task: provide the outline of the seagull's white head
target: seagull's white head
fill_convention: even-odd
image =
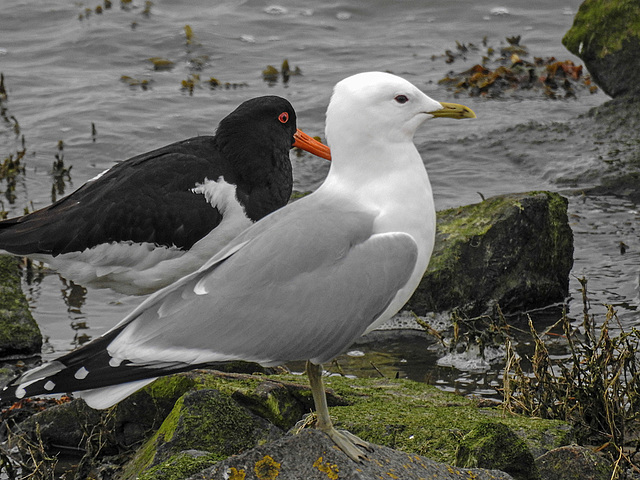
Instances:
[[[416,130],[425,120],[435,117],[464,118],[474,118],[475,114],[467,107],[455,104],[437,102],[429,97],[408,81],[400,77],[382,72],[367,72],[354,75],[337,83],[327,110],[326,133],[327,142],[333,151],[337,139],[348,141],[349,138],[375,144],[377,139],[388,143],[411,142]]]

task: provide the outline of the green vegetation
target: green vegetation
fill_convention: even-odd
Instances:
[[[574,18],[574,23],[562,40],[563,45],[574,54],[580,56],[585,54],[591,57],[604,58],[607,54],[619,51],[622,47],[624,42],[632,38],[640,39],[640,4],[635,0],[584,0]]]
[[[507,363],[504,374],[504,397],[503,408],[507,411],[534,417],[563,420],[572,424],[579,443],[589,445],[600,445],[599,450],[608,453],[614,468],[613,478],[621,478],[625,469],[635,464],[640,445],[636,432],[640,429],[638,414],[640,410],[640,366],[638,362],[640,351],[640,331],[634,328],[629,332],[625,332],[618,321],[615,309],[609,305],[607,315],[600,327],[596,327],[596,318],[589,313],[586,283],[585,278],[581,279],[583,298],[583,316],[581,324],[576,328],[566,314],[553,326],[544,332],[561,327],[569,354],[568,358],[552,358],[542,336],[537,333],[530,320],[530,332],[536,348],[532,358],[528,359],[532,373],[526,374],[522,365],[523,359],[516,354],[511,343],[507,340]],[[613,334],[611,327],[618,329],[619,333]]]

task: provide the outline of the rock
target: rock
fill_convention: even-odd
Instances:
[[[285,430],[313,408],[309,388],[297,375],[253,375],[198,370],[159,379],[111,409],[96,412],[78,400],[42,411],[19,425],[27,440],[37,445],[39,432],[47,458],[62,452],[58,459],[75,452],[73,463],[84,453],[77,478],[114,478],[129,479],[182,479],[229,455],[248,454],[255,447],[262,448],[275,439],[278,446]],[[333,376],[325,378],[331,415],[339,428],[344,428],[381,448],[397,449],[408,453],[395,453],[399,462],[426,456],[445,465],[453,465],[460,439],[481,425],[497,423],[506,425],[533,451],[543,453],[575,441],[566,422],[531,418],[508,414],[491,403],[484,403],[440,390],[432,386],[407,380],[360,379]],[[321,461],[313,468],[332,474],[328,464]],[[351,471],[347,464],[331,460],[345,472]],[[320,443],[321,452],[316,451],[315,462],[327,447]],[[454,467],[446,467],[446,472],[467,471]],[[29,447],[25,441],[22,454],[29,456]],[[375,468],[396,468],[383,463]],[[111,477],[103,477],[101,472],[110,472]],[[297,446],[287,443],[289,449],[296,450]],[[205,456],[190,450],[206,451]],[[271,453],[277,463],[285,464]]]
[[[147,438],[149,430],[156,430],[171,411],[175,403],[195,382],[185,375],[176,375],[168,377],[163,377],[124,400],[110,410],[100,411],[89,408],[83,400],[78,399],[49,408],[33,415],[18,425],[15,433],[25,434],[32,441],[36,441],[36,425],[38,430],[45,448],[52,453],[57,449],[83,449],[87,438],[93,433],[103,434],[103,448],[113,450],[138,444]],[[95,426],[103,426],[100,433]]]
[[[587,448],[575,445],[559,447],[537,458],[536,463],[541,476],[545,480],[609,480],[612,476],[613,471],[610,464],[601,456],[593,452]]]
[[[467,468],[472,467],[477,467],[501,470],[508,473],[516,480],[538,480],[540,477],[532,454],[524,441],[517,436],[510,428],[499,422],[481,422],[470,432],[463,437],[456,453],[456,465]]]
[[[39,327],[31,315],[27,301],[21,289],[21,285],[19,269],[20,260],[16,257],[5,255],[0,255],[0,357],[5,357],[11,355],[31,355],[39,353],[42,346],[42,337]]]
[[[156,431],[171,411],[175,403],[187,390],[195,385],[195,381],[187,374],[161,378],[121,402],[111,409],[100,411],[88,407],[85,402],[79,399],[58,405],[39,412],[20,422],[23,417],[20,413],[24,408],[15,408],[8,411],[12,414],[7,425],[11,445],[17,446],[22,456],[28,460],[34,445],[42,445],[43,454],[50,458],[54,456],[63,464],[67,461],[77,465],[80,458],[76,478],[116,478],[105,476],[107,471],[120,470],[122,463],[133,455],[134,449]]]
[[[164,462],[156,466],[149,469],[135,479],[137,480],[181,480],[198,473],[224,459],[224,457],[204,451],[196,450],[187,450],[174,455]]]
[[[567,216],[567,200],[558,194],[549,192],[531,192],[533,193],[503,195],[487,199],[480,203],[438,212],[436,242],[429,267],[417,290],[404,308],[419,315],[456,309],[466,315],[477,316],[487,312],[497,304],[506,313],[538,308],[562,301],[568,296],[569,275],[573,262],[573,237]]]
[[[329,390],[330,412],[339,428],[345,428],[369,442],[419,455],[427,455],[435,461],[452,465],[460,437],[473,430],[480,422],[499,422],[509,426],[529,447],[544,452],[573,441],[566,423],[562,422],[507,415],[492,406],[479,407],[477,401],[438,390],[432,386],[404,380],[370,379],[354,379],[342,377],[327,377],[325,381]],[[121,478],[126,479],[149,475],[157,469],[167,471],[184,467],[189,471],[194,463],[180,454],[186,449],[196,449],[223,456],[245,453],[274,437],[285,433],[274,426],[264,429],[265,419],[272,419],[283,427],[291,426],[291,418],[273,413],[291,409],[297,401],[307,405],[301,412],[311,412],[308,386],[299,383],[301,377],[292,375],[266,376],[202,371],[187,373],[195,380],[194,387],[203,389],[198,392],[186,394],[178,403],[161,428],[139,451],[127,467]]]
[[[19,425],[11,431],[19,436],[25,436],[27,440],[37,444],[41,440],[46,451],[51,452],[82,450],[86,439],[91,433],[92,426],[100,424],[101,420],[101,413],[88,407],[85,402],[78,400],[54,406],[35,414],[19,424]],[[16,437],[10,442],[15,443]]]
[[[125,471],[122,479],[135,478],[144,470],[159,464],[182,451],[190,449],[205,450],[220,457],[226,457],[282,436],[284,432],[262,418],[253,414],[233,401],[230,396],[213,389],[204,389],[187,393],[177,401],[173,409],[154,436],[150,438],[137,454]]]
[[[398,451],[382,446],[373,446],[373,452],[367,452],[369,460],[361,463],[353,462],[342,452],[336,448],[327,435],[315,430],[306,430],[297,435],[285,437],[275,442],[257,447],[243,454],[231,457],[200,473],[189,477],[189,480],[229,479],[262,480],[266,479],[291,480],[321,480],[334,479],[355,480],[379,478],[401,478],[405,480],[432,478],[443,480],[466,479],[473,478],[477,480],[507,480],[513,478],[504,472],[475,469],[465,469],[442,464],[418,455]]]
[[[562,41],[566,48],[583,60],[593,79],[607,94],[613,97],[625,95],[640,95],[640,84],[637,80],[640,70],[640,19],[640,4],[635,0],[585,0],[580,7],[574,19],[573,25],[565,35]]]

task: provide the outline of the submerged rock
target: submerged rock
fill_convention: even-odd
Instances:
[[[468,316],[477,316],[489,311],[497,304],[506,313],[538,308],[563,301],[568,294],[569,276],[573,263],[573,235],[567,219],[567,199],[551,191],[496,196],[476,204],[438,212],[435,248],[428,269],[416,291],[405,307],[418,315],[424,315],[429,312],[441,312],[455,309]]]
[[[31,355],[39,353],[42,346],[42,336],[39,328],[32,316],[26,299],[22,291],[19,270],[20,259],[7,255],[0,255],[0,357],[5,357],[11,355]]]
[[[640,95],[640,83],[637,79],[640,72],[640,14],[640,3],[636,0],[585,0],[580,7],[574,19],[573,26],[565,35],[562,41],[566,48],[583,60],[593,79],[607,94],[613,97],[624,95]]]

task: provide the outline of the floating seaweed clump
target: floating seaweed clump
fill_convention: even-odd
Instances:
[[[471,96],[484,96],[492,98],[500,97],[507,93],[531,91],[551,99],[576,97],[579,91],[597,92],[597,87],[592,82],[589,75],[583,75],[583,66],[574,64],[571,60],[559,61],[554,57],[535,57],[527,59],[529,53],[527,47],[520,44],[520,36],[506,38],[508,45],[499,49],[499,56],[495,49],[487,45],[486,37],[483,41],[483,46],[487,49],[481,63],[459,73],[450,72],[438,82],[445,85],[457,93],[467,92]],[[459,59],[467,60],[469,53],[480,52],[480,48],[472,44],[457,44],[456,52],[447,50],[444,55],[446,63],[452,63]]]
[[[100,15],[105,11],[112,9],[112,0],[104,0],[103,5],[98,5],[94,8],[86,7],[78,14],[78,19],[81,20],[87,19],[94,13]],[[122,10],[129,11],[138,8],[134,5],[132,0],[120,0],[120,6]],[[155,4],[150,0],[145,0],[144,7],[141,13],[146,17],[149,17],[151,13],[151,7]],[[133,27],[136,23],[134,21]]]
[[[143,89],[141,90],[146,90],[150,87],[153,80],[147,79],[143,79],[141,80],[124,75],[120,77],[121,81],[127,84],[131,87],[139,87]]]
[[[287,59],[285,59],[282,64],[280,72],[275,66],[269,65],[262,71],[263,80],[271,85],[275,84],[278,80],[281,75],[282,77],[283,84],[287,84],[291,76],[302,75],[301,69],[297,66],[293,69],[290,68],[289,63]]]
[[[5,196],[11,205],[16,201],[15,189],[16,191],[16,180],[18,175],[25,173],[25,168],[21,161],[24,157],[26,153],[26,149],[23,149],[16,152],[15,157],[12,153],[5,157],[3,161],[0,165],[0,179],[5,180],[6,184]]]
[[[71,181],[71,172],[72,166],[66,167],[64,161],[64,156],[63,152],[64,148],[64,144],[63,140],[59,140],[57,144],[58,153],[55,154],[52,170],[53,182],[51,194],[52,203],[55,203],[58,195],[64,195],[66,183]]]
[[[182,86],[182,90],[188,91],[189,95],[192,96],[195,88],[200,85],[200,74],[190,74],[186,80],[182,80],[181,84]]]
[[[153,64],[154,70],[159,71],[167,70],[171,70],[175,65],[173,61],[160,57],[152,57],[147,60]]]
[[[215,77],[211,77],[208,81],[209,85],[212,90],[221,89],[234,89],[246,87],[250,85],[245,82],[222,82]]]

